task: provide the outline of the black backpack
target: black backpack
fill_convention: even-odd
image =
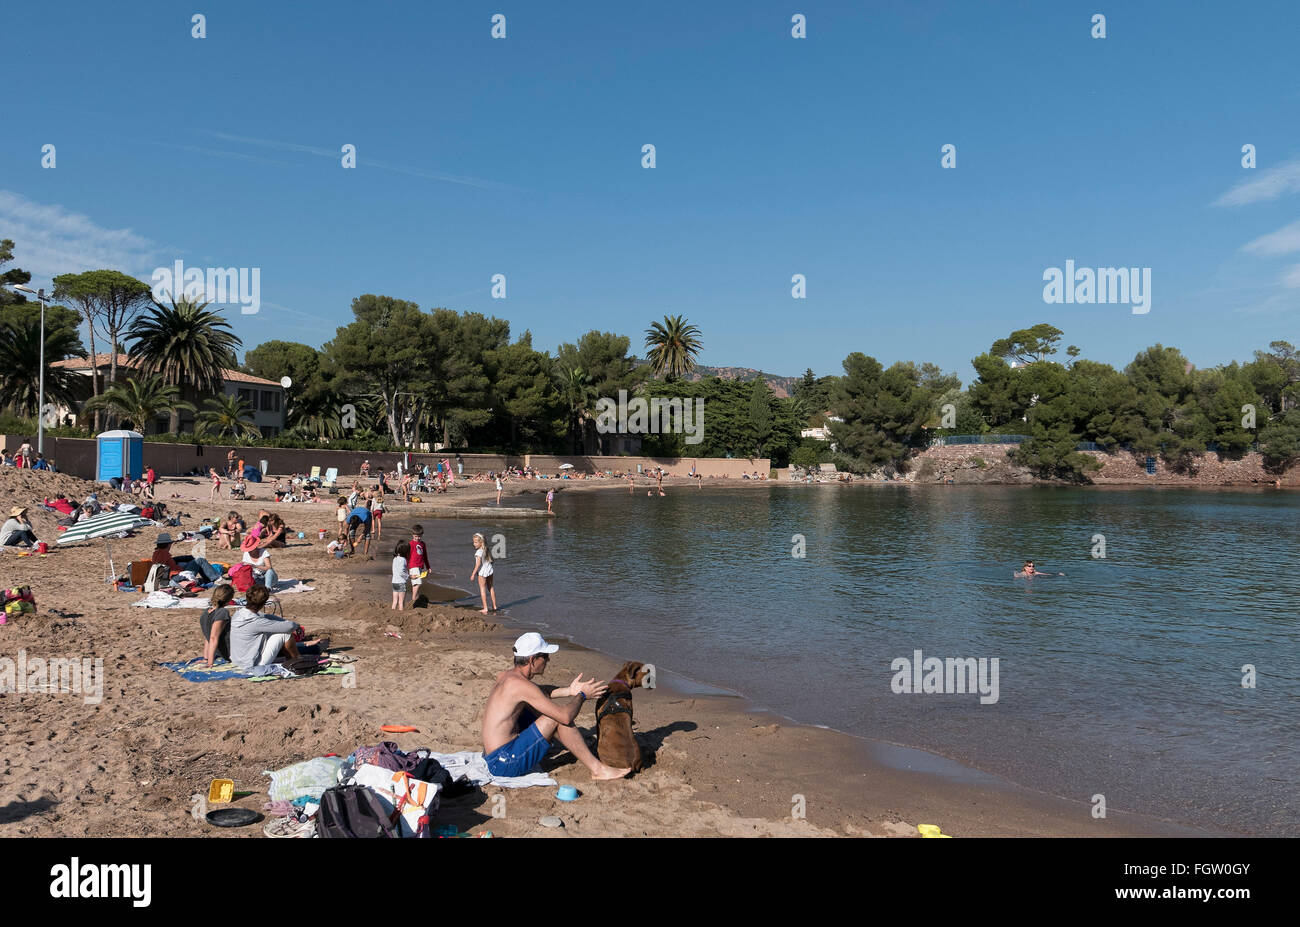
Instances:
[[[368,838],[385,837],[400,838],[400,832],[379,798],[371,789],[360,785],[341,785],[326,790],[321,797],[319,809],[315,817],[317,836],[323,838]]]

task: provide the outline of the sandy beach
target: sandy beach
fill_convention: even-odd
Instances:
[[[214,778],[233,778],[240,806],[261,809],[269,779],[261,773],[327,753],[346,755],[359,746],[394,739],[403,749],[479,750],[479,715],[496,674],[510,666],[510,641],[529,626],[526,604],[505,616],[481,616],[469,600],[394,613],[383,577],[327,555],[316,529],[335,527],[333,504],[274,504],[269,482],[255,487],[249,502],[207,501],[208,485],[199,479],[161,480],[158,497],[183,514],[182,531],[233,508],[250,517],[266,507],[306,536],[273,553],[281,578],[303,580],[315,590],[283,596],[284,614],[355,658],[355,675],[258,682],[244,680],[192,683],[157,665],[200,656],[199,609],[160,610],[131,607],[142,596],[106,585],[103,541],[55,548],[54,516],[33,506],[55,481],[68,493],[90,486],[72,478],[10,471],[0,474],[0,506],[29,505],[38,536],[52,543],[48,557],[2,553],[3,585],[31,584],[40,611],[0,627],[0,658],[72,657],[102,662],[102,697],[32,692],[0,695],[4,715],[0,836],[262,836],[260,825],[222,831],[192,817],[190,800]],[[789,724],[738,697],[693,695],[664,686],[635,693],[636,729],[649,766],[630,780],[594,783],[568,752],[554,749],[542,767],[582,794],[573,804],[556,801],[553,787],[507,790],[492,787],[443,803],[436,822],[495,836],[917,836],[917,824],[935,824],[954,836],[1131,836],[1193,833],[1169,823],[1112,811],[1104,821],[1093,820],[1086,805],[1020,789],[936,757],[817,728]],[[472,516],[496,497],[491,483],[472,483],[416,503],[387,503],[392,523]],[[563,641],[542,682],[563,686],[579,673],[609,678],[630,654],[602,654]],[[544,493],[554,482],[507,483],[507,504],[545,517]],[[149,557],[158,528],[112,544],[119,574],[130,560]],[[624,481],[565,481],[563,492],[628,491]],[[419,733],[380,734],[385,723],[414,724]],[[386,533],[375,559],[387,561],[398,535]],[[665,480],[669,493],[695,492],[691,480]],[[537,821],[548,814],[563,818],[563,828],[545,829]],[[762,482],[710,480],[743,491]],[[207,557],[221,562],[223,553],[209,540]],[[591,709],[580,714],[578,726],[591,730]]]

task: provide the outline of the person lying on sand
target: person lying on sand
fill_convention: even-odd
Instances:
[[[558,645],[548,644],[536,631],[519,636],[514,645],[514,667],[499,675],[485,707],[481,731],[486,763],[492,776],[513,777],[525,775],[540,763],[551,747],[550,739],[555,738],[589,769],[593,780],[617,779],[629,774],[630,768],[618,769],[607,766],[594,756],[574,723],[586,700],[599,698],[607,690],[607,684],[593,679],[584,682],[580,673],[568,687],[553,689],[549,696],[532,680],[545,672],[551,654],[558,650]],[[553,700],[577,695],[577,699],[562,707]]]

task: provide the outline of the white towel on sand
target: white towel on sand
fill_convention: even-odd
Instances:
[[[454,754],[442,754],[430,752],[430,756],[443,766],[455,780],[466,775],[473,784],[478,786],[489,784],[507,788],[518,788],[556,785],[557,781],[545,773],[537,772],[518,777],[494,777],[489,771],[482,752],[462,751]]]

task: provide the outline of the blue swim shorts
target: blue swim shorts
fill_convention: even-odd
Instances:
[[[499,748],[485,755],[486,764],[490,773],[497,777],[516,777],[525,775],[538,765],[550,748],[551,744],[540,732],[535,721],[512,740]]]

